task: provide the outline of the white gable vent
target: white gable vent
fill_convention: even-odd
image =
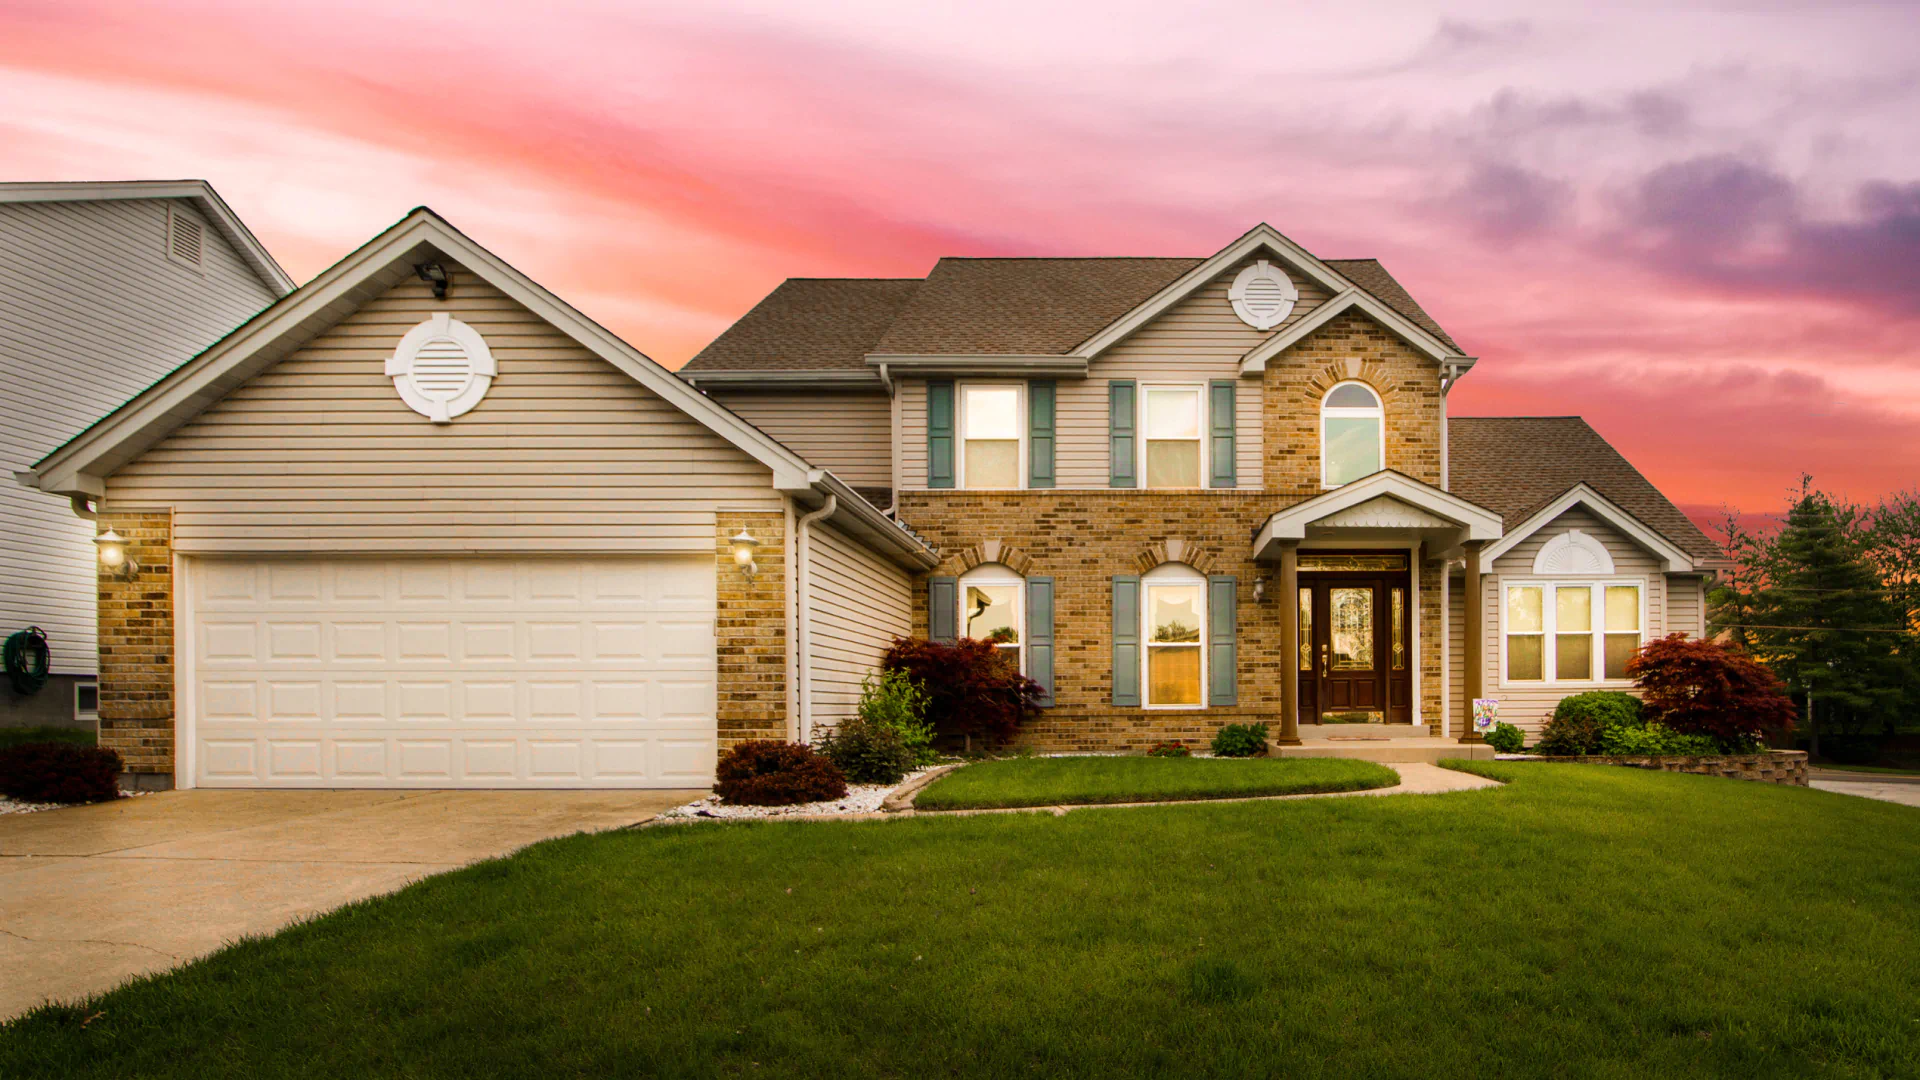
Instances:
[[[166,253],[171,260],[196,268],[202,266],[203,252],[203,226],[199,219],[174,206],[169,206],[167,220]]]
[[[1236,277],[1229,290],[1229,298],[1238,317],[1256,329],[1265,330],[1276,326],[1290,314],[1298,299],[1298,291],[1291,279],[1283,270],[1262,259],[1243,269]]]
[[[442,311],[411,329],[401,340],[393,355],[386,361],[385,374],[392,378],[400,396],[409,407],[436,423],[447,423],[472,409],[485,396],[496,374],[495,362],[485,341],[473,328]]]
[[[1611,555],[1598,539],[1577,529],[1572,529],[1547,541],[1542,547],[1535,560],[1534,573],[1542,575],[1611,575],[1616,573]]]

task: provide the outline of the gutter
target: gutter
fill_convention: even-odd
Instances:
[[[810,546],[810,526],[815,522],[832,516],[839,507],[837,495],[829,494],[821,507],[799,518],[796,523],[796,604],[798,608],[796,623],[796,643],[801,742],[810,743],[812,734],[812,669],[810,599],[811,587]]]
[[[824,470],[815,470],[808,474],[809,488],[823,498],[821,505],[832,504],[835,508],[832,518],[835,524],[843,523],[853,531],[880,543],[895,562],[915,573],[928,571],[938,566],[940,559],[938,552],[894,517],[874,506],[831,472]]]
[[[887,354],[875,353],[866,355],[865,361],[869,366],[889,372],[888,378],[902,374],[919,375],[939,373],[1024,376],[1047,375],[1076,378],[1086,378],[1090,362],[1084,357],[1050,354]]]

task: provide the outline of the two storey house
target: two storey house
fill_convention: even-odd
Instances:
[[[1500,718],[1536,730],[1565,694],[1630,686],[1624,667],[1637,645],[1670,632],[1703,633],[1705,586],[1722,555],[1702,532],[1579,417],[1448,418],[1448,393],[1477,363],[1376,260],[1318,258],[1264,224],[1207,258],[945,258],[924,279],[796,279],[785,282],[683,368],[683,379],[855,488],[937,549],[941,563],[915,580],[914,630],[935,638],[991,639],[1044,688],[1050,707],[1024,737],[1046,749],[1121,750],[1168,739],[1204,740],[1226,722],[1268,722],[1278,743],[1399,734],[1468,737],[1472,700],[1497,699]]]

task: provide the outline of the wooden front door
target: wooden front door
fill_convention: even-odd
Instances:
[[[1326,573],[1303,577],[1299,597],[1302,608],[1300,671],[1301,723],[1411,723],[1411,616],[1406,573]]]

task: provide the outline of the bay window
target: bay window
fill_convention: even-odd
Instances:
[[[1502,642],[1503,676],[1506,683],[1624,682],[1628,677],[1625,666],[1644,638],[1645,584],[1639,581],[1508,582],[1504,588]]]

